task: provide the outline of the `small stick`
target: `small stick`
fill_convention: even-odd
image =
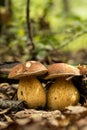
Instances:
[[[13,110],[23,109],[23,101],[13,100],[6,100],[0,99],[0,108],[4,109],[9,108],[11,108]]]

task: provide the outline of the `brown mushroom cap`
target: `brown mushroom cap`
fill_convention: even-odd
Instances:
[[[49,65],[48,68],[48,73],[46,77],[45,78],[45,79],[49,79],[58,77],[67,76],[72,76],[76,75],[74,76],[80,75],[80,70],[79,69],[74,67],[74,66],[66,64],[67,63],[54,63],[56,64]]]
[[[10,78],[19,79],[20,77],[29,76],[33,75],[38,76],[46,73],[48,70],[44,65],[37,61],[28,61],[25,63],[19,64],[12,68],[12,69],[8,76]]]

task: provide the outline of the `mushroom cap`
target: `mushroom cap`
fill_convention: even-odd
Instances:
[[[31,76],[32,75],[37,76],[45,74],[48,70],[44,65],[37,61],[28,61],[25,63],[19,64],[13,67],[8,76],[8,78],[18,79],[25,76]]]
[[[54,78],[66,76],[76,76],[80,75],[80,70],[79,69],[74,67],[74,66],[64,63],[54,63],[56,64],[49,65],[48,68],[48,73],[46,77],[45,78],[45,79],[49,79]]]

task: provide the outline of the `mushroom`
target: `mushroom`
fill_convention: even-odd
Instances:
[[[68,77],[71,76],[75,76],[80,75],[80,73],[79,69],[67,64],[63,63],[57,63],[53,64],[49,66],[48,67],[48,74],[45,78],[46,80],[51,79],[56,79],[53,84],[49,87],[47,94],[47,106],[48,108],[53,110],[57,109],[61,110],[66,109],[64,108],[70,105],[74,105],[78,103],[79,101],[80,96],[79,92],[72,82],[70,78]]]
[[[37,76],[39,76],[45,74],[47,72],[47,68],[44,65],[37,61],[28,61],[25,63],[19,64],[12,68],[12,69],[8,76],[10,78],[19,79],[19,83],[17,95],[18,96],[18,100],[22,100],[25,101],[29,108],[36,108],[41,107],[43,108],[45,106],[46,102],[46,94],[45,90],[40,82],[37,78]]]

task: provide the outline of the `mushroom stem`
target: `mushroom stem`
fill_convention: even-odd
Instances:
[[[45,106],[46,102],[46,94],[45,90],[39,80],[34,76],[26,76],[28,77],[24,77],[20,78],[18,90],[17,96],[18,94],[18,99],[21,100],[25,101],[29,108],[37,108],[42,107],[43,108]]]
[[[71,80],[69,80],[67,81],[65,77],[61,77],[57,78],[54,84],[52,84],[48,91],[47,96],[47,104],[48,108],[55,110],[56,109],[62,110],[66,107],[70,105],[74,105],[78,103],[79,99],[80,96],[78,91],[77,89],[73,84]]]

